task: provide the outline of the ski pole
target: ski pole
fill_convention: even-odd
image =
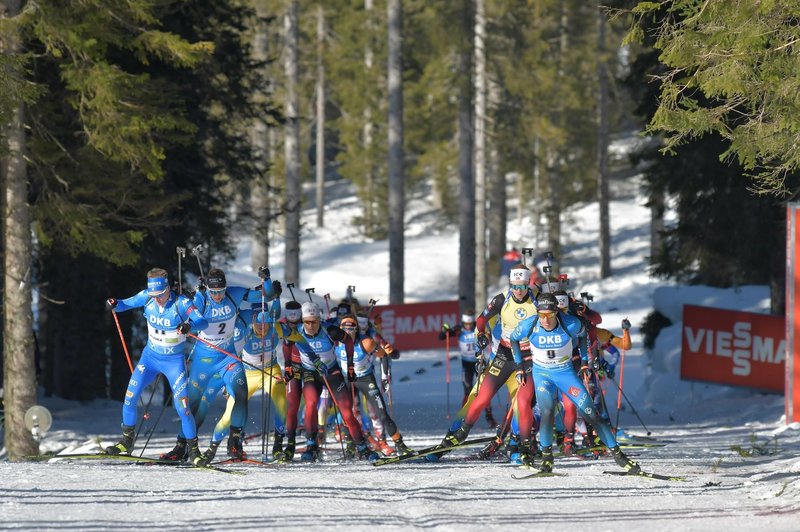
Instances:
[[[286,285],[289,290],[293,301],[297,301],[293,292],[293,287],[294,289],[295,285],[294,283],[287,283]]]
[[[309,302],[313,302],[313,300],[311,296],[312,293],[315,293],[315,288],[306,288],[305,291],[307,293],[309,300]]]
[[[339,407],[338,402],[336,398],[325,374],[320,373],[323,380],[332,400],[334,406],[334,410],[337,427],[338,429],[338,419],[339,413],[344,411]],[[341,446],[343,455],[343,459],[346,459],[346,455],[344,447],[344,437],[342,437],[340,441]],[[354,433],[352,429],[348,426],[346,420],[342,414],[342,421],[345,426],[350,431],[351,437]]]
[[[261,409],[262,421],[261,425],[262,433],[262,456],[266,458],[267,454],[268,440],[268,425],[269,423],[266,404],[265,391],[265,373],[262,371],[261,376]],[[262,281],[261,286],[261,357],[262,369],[265,362],[265,339],[266,335],[265,326],[265,297],[264,284]],[[270,365],[270,374],[272,369]]]
[[[451,420],[450,407],[450,341],[449,330],[445,332],[446,352],[446,359],[445,363],[446,371],[445,377],[446,385],[446,392],[447,400],[446,398],[447,410],[447,420]]]
[[[255,370],[260,371],[265,374],[267,374],[265,370],[247,362],[237,356],[230,353],[207,341],[191,333],[187,332],[186,336],[194,339],[218,351],[235,360],[240,362],[245,365]]]
[[[617,403],[616,421],[615,426],[618,427],[619,425],[619,421],[621,406],[622,392],[624,373],[625,350],[621,348],[620,374],[618,394]]]
[[[133,367],[131,359],[118,318],[116,312],[112,308],[111,312],[114,318],[121,342],[131,374],[133,374]]]
[[[614,379],[609,378],[615,385],[618,389],[629,405],[642,426],[645,429],[648,436],[652,433],[649,431],[636,410],[631,402],[626,395],[622,389],[616,382]]]

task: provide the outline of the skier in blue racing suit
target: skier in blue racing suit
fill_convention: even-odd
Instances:
[[[640,472],[640,466],[621,451],[609,424],[602,420],[590,396],[580,378],[588,374],[588,358],[584,328],[578,318],[560,312],[557,299],[553,294],[543,293],[537,297],[537,313],[520,322],[510,336],[513,356],[518,366],[516,377],[521,386],[535,386],[536,399],[541,412],[540,431],[540,441],[542,448],[541,471],[552,472],[553,462],[552,443],[555,405],[558,391],[563,392],[577,407],[584,419],[594,426],[602,441],[611,451],[616,463],[632,474]],[[524,338],[529,338],[532,360],[523,361],[520,342]],[[577,343],[582,363],[578,374],[573,370],[572,359],[573,347]],[[519,404],[519,409],[531,409],[531,405]],[[523,458],[524,465],[532,465],[530,459]],[[523,433],[523,438],[531,436]]]
[[[187,394],[187,374],[184,353],[185,335],[192,329],[203,330],[208,326],[207,322],[188,298],[169,289],[167,271],[155,267],[148,272],[147,288],[131,297],[121,300],[109,298],[106,303],[110,311],[121,312],[142,307],[148,330],[148,339],[131,377],[126,391],[122,414],[123,438],[114,445],[105,449],[108,454],[130,454],[133,448],[135,425],[138,417],[137,404],[141,393],[160,373],[164,374],[172,389],[173,403],[181,422],[181,429],[187,440],[188,456],[194,465],[204,465],[198,446],[195,421],[189,406]]]

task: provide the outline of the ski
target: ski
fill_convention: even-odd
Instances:
[[[223,460],[212,462],[208,465],[214,466],[234,464],[259,465],[257,466],[269,466],[279,462],[271,461],[263,461],[246,458],[242,459],[234,458],[229,458]]]
[[[686,477],[664,475],[643,471],[636,473],[631,473],[624,471],[603,471],[604,474],[619,476],[635,476],[668,481],[687,481]]]
[[[565,473],[561,473],[549,471],[549,472],[539,470],[535,472],[530,474],[518,476],[514,474],[511,475],[512,479],[521,480],[533,478],[550,477],[564,477],[569,476]]]
[[[166,460],[157,458],[143,457],[128,455],[114,455],[103,453],[88,453],[84,454],[75,454],[55,455],[48,458],[51,459],[96,460],[129,461],[137,464],[148,465],[157,465],[170,466],[182,469],[202,469],[232,474],[245,474],[244,472],[221,468],[213,465],[198,466],[181,461]]]
[[[444,447],[440,444],[414,451],[410,454],[399,456],[395,456],[380,458],[371,463],[374,466],[379,466],[391,464],[422,457],[439,452],[449,452],[455,449],[472,445],[487,443],[494,440],[496,436],[489,436],[487,437],[477,438],[465,441],[460,444],[449,447]]]
[[[82,454],[66,454],[49,456],[48,459],[63,459],[86,460],[96,459],[99,460],[112,460],[127,461],[161,465],[177,466],[185,463],[184,462],[147,457],[142,457],[122,454],[118,455],[114,455],[105,453],[86,453]]]

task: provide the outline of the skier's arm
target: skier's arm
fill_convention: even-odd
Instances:
[[[110,299],[109,301],[114,301],[114,305],[112,308],[117,312],[123,312],[132,309],[142,307],[146,304],[149,297],[146,289],[130,297],[122,300],[116,300]]]

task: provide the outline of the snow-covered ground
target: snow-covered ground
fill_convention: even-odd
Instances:
[[[510,475],[521,472],[511,464],[465,460],[473,449],[456,451],[438,463],[407,463],[376,468],[364,462],[340,462],[341,452],[332,447],[323,463],[276,466],[234,466],[246,475],[152,466],[146,467],[123,462],[60,461],[41,463],[0,463],[0,530],[239,529],[394,529],[431,528],[461,530],[579,526],[595,530],[800,530],[800,427],[783,425],[783,397],[708,384],[681,382],[678,376],[680,344],[680,303],[686,301],[725,308],[767,311],[768,295],[762,286],[730,291],[672,286],[648,275],[645,258],[649,252],[648,212],[634,182],[627,182],[611,206],[614,277],[598,279],[596,240],[597,205],[589,204],[573,209],[564,229],[566,244],[562,263],[575,291],[593,293],[605,326],[618,333],[621,318],[632,320],[634,348],[626,353],[624,388],[636,411],[624,407],[619,422],[629,434],[651,436],[670,443],[663,447],[630,451],[646,470],[687,477],[685,483],[604,475],[602,471],[619,469],[608,457],[596,460],[560,459],[555,468],[568,476],[514,481]],[[302,250],[302,284],[339,299],[349,284],[357,286],[357,296],[388,301],[388,254],[386,242],[366,242],[346,223],[359,212],[355,198],[343,182],[329,184],[328,229],[313,229],[314,210],[306,211]],[[394,364],[394,416],[409,445],[417,448],[438,442],[449,425],[443,350],[406,352]],[[409,206],[406,257],[407,301],[454,299],[456,294],[458,236],[453,228],[435,229],[423,190]],[[83,404],[55,399],[41,400],[53,412],[53,426],[40,443],[42,451],[87,452],[118,438],[121,405],[107,400]],[[637,325],[654,307],[674,320],[651,351],[645,351]],[[144,454],[152,457],[172,447],[178,424],[173,411],[167,410]],[[248,266],[247,242],[242,241],[238,261],[229,266],[229,282],[255,282]],[[250,433],[258,431],[261,404],[258,394],[251,402]],[[458,370],[455,365],[449,403],[452,412],[461,396]],[[511,227],[510,241],[530,239],[526,224]],[[493,402],[498,418],[507,407],[504,395]],[[199,432],[206,441],[216,411]],[[253,457],[260,453],[260,439],[246,448]],[[481,420],[472,436],[491,434]],[[611,415],[615,416],[616,391],[609,390]],[[273,264],[273,278],[282,279],[281,264]],[[271,256],[283,256],[279,246]]]

